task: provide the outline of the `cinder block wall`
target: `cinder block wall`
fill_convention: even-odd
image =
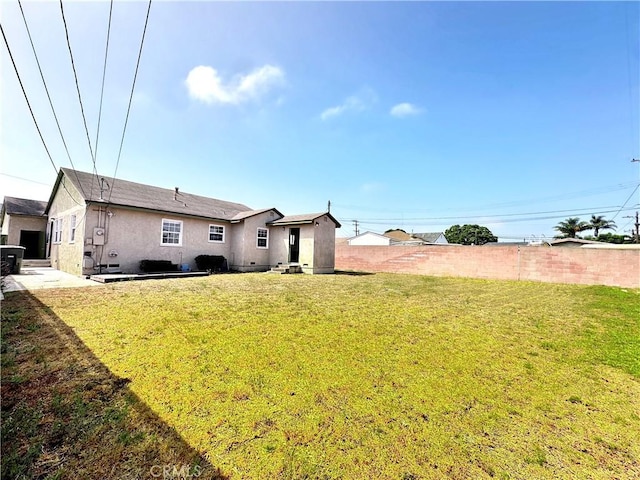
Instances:
[[[455,245],[429,246],[354,246],[338,243],[336,247],[336,269],[373,272],[409,273],[436,276],[455,276],[477,278],[539,281],[543,282],[600,285],[640,288],[640,250],[588,249],[553,247],[503,246],[459,246]]]

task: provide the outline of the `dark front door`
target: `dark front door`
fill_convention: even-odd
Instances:
[[[289,263],[299,263],[299,255],[300,233],[300,228],[290,228],[289,233],[289,246],[290,244],[289,253]]]
[[[21,230],[20,235],[20,245],[25,247],[24,256],[25,259],[37,259],[42,258],[43,246],[43,232],[37,231],[33,231]]]

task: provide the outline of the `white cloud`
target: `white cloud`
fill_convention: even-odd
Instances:
[[[376,102],[377,97],[374,91],[369,88],[365,88],[356,94],[348,97],[342,104],[325,109],[320,116],[323,121],[333,117],[339,116],[347,112],[356,112],[363,111]]]
[[[390,115],[400,118],[413,115],[417,115],[422,113],[422,109],[410,103],[401,103],[392,107],[390,111]]]
[[[190,97],[208,104],[218,103],[235,105],[261,97],[273,88],[283,84],[285,75],[284,71],[278,67],[270,65],[265,65],[246,75],[236,75],[229,81],[225,83],[214,68],[207,66],[199,66],[192,69],[189,73],[185,81]]]
[[[360,186],[360,190],[362,193],[369,194],[379,192],[385,190],[386,186],[382,183],[376,182],[368,182],[370,183],[365,183]]]

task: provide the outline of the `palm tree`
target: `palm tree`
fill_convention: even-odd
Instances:
[[[591,219],[589,223],[590,228],[594,230],[594,237],[597,239],[600,230],[611,229],[615,230],[617,226],[614,221],[607,220],[602,216],[592,215]]]
[[[575,238],[577,233],[587,230],[592,228],[590,224],[586,222],[582,221],[577,217],[568,218],[564,221],[559,222],[557,226],[553,228],[558,231],[562,234],[561,238]]]

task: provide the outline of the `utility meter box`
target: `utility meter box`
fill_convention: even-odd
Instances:
[[[104,245],[105,243],[105,229],[101,227],[95,227],[93,230],[93,245]]]

